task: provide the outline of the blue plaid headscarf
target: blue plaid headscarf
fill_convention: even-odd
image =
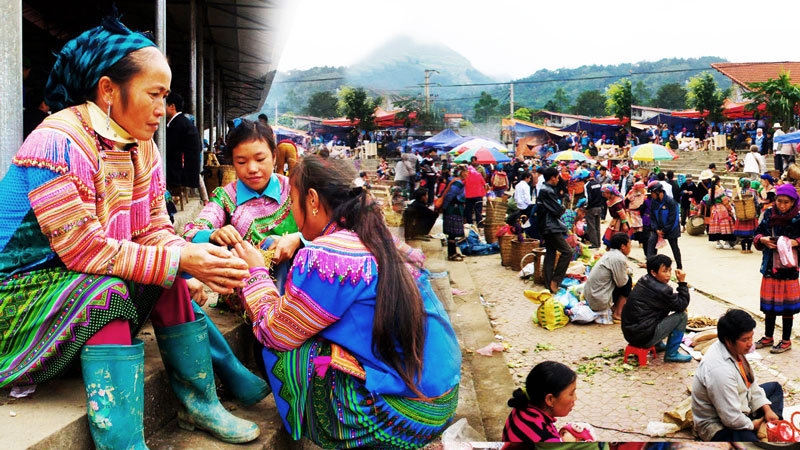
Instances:
[[[57,59],[50,73],[45,90],[45,102],[55,111],[79,104],[85,101],[87,95],[109,68],[131,52],[156,44],[143,33],[131,31],[116,18],[106,17],[100,26],[87,31],[67,43],[57,55]]]

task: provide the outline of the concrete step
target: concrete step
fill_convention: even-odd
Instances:
[[[0,408],[0,448],[7,449],[27,448],[38,449],[84,449],[92,447],[87,418],[84,390],[79,368],[66,375],[38,386],[34,395],[20,399],[8,399],[8,388],[1,391],[4,404]],[[175,418],[178,410],[178,403],[169,384],[157,346],[152,327],[148,322],[137,337],[145,343],[144,418],[145,437],[149,439],[158,435],[161,428]],[[239,358],[246,362],[252,355],[251,347],[253,340],[252,332],[240,319],[229,313],[223,314],[207,305],[204,309],[221,331]],[[279,442],[279,434],[284,432],[270,397],[259,404],[248,408],[240,407],[236,410],[243,414],[258,410],[263,420],[269,420],[271,424],[262,428],[262,442]],[[221,442],[202,433],[209,441],[209,449]],[[161,440],[156,440],[151,448],[171,448],[170,446],[160,447]],[[11,418],[11,410],[16,415]],[[26,433],[18,433],[23,428]],[[224,390],[220,395],[224,399]]]

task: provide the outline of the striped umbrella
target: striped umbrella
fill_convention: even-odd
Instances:
[[[632,147],[631,151],[632,159],[640,161],[674,160],[678,158],[678,155],[670,149],[661,145],[650,143]]]
[[[584,153],[576,151],[570,150],[566,150],[564,151],[556,152],[547,158],[548,160],[553,161],[580,161],[582,162],[588,159]]]
[[[477,148],[466,150],[453,160],[458,163],[470,162],[473,156],[477,157],[477,162],[480,164],[495,164],[499,163],[510,162],[510,158],[494,148],[487,148],[483,147],[481,148]]]
[[[493,149],[499,152],[504,153],[508,152],[508,149],[501,143],[485,138],[476,137],[466,141],[453,148],[449,153],[459,155],[469,150],[476,149]]]

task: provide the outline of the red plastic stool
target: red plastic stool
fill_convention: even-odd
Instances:
[[[629,345],[627,345],[625,349],[624,358],[624,363],[627,363],[628,357],[631,355],[636,355],[638,358],[639,366],[647,366],[647,357],[648,353],[652,352],[654,358],[656,358],[656,350],[654,346],[648,349],[640,348]]]

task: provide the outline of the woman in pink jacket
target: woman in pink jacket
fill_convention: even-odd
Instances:
[[[465,222],[473,224],[473,210],[474,212],[475,224],[479,227],[483,226],[482,210],[483,204],[483,200],[486,195],[486,182],[484,178],[473,165],[468,166],[468,173],[465,184],[465,195],[466,199],[465,210]]]

